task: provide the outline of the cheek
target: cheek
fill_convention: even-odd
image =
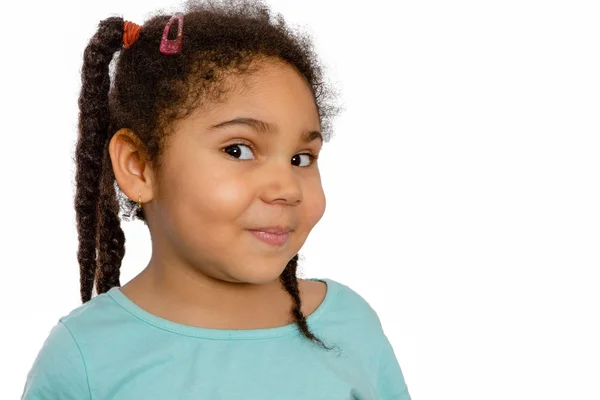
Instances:
[[[248,185],[244,185],[244,180],[232,174],[212,174],[208,173],[198,177],[192,186],[193,194],[189,194],[193,201],[193,206],[198,208],[202,212],[207,213],[207,217],[218,219],[227,219],[238,218],[248,207],[252,199],[252,192]]]
[[[202,162],[196,161],[192,163],[180,163],[171,172],[164,192],[166,205],[170,213],[175,213],[170,217],[177,220],[176,224],[193,237],[205,236],[208,232],[219,237],[235,228],[236,223],[248,207],[252,199],[252,194],[250,189],[238,175],[221,169],[216,169]]]
[[[232,174],[199,174],[196,179],[188,184],[190,193],[187,201],[190,207],[196,214],[197,218],[192,218],[197,222],[202,222],[235,223],[244,213],[249,206],[252,200],[252,193],[248,185],[245,185],[243,180]]]
[[[317,224],[324,214],[326,206],[326,199],[322,187],[319,185],[308,192],[304,197],[303,217],[302,219],[305,223],[308,229],[311,229]]]

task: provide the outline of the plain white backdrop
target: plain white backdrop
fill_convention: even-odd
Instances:
[[[600,13],[596,1],[418,1],[270,0],[273,9],[311,35],[331,81],[340,90],[345,112],[334,122],[335,136],[324,148],[319,163],[328,201],[326,214],[312,232],[303,250],[302,277],[329,277],[348,285],[364,297],[378,313],[403,370],[414,400],[600,399],[600,273]],[[0,399],[18,399],[36,354],[58,319],[80,305],[75,216],[73,151],[77,133],[77,101],[83,50],[101,20],[115,14],[140,24],[157,8],[176,11],[179,2],[168,0],[113,0],[72,2],[40,1],[3,5],[2,95],[0,265],[2,270],[0,350]],[[128,247],[122,268],[122,285],[141,271],[150,257],[149,234],[140,221],[124,224]]]

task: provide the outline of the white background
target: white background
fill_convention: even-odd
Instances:
[[[332,82],[340,89],[346,112],[335,121],[335,138],[325,146],[319,163],[328,200],[327,212],[305,244],[302,277],[329,277],[348,285],[363,296],[378,313],[395,350],[414,400],[473,399],[600,399],[600,281],[598,271],[600,256],[600,23],[596,1],[414,1],[270,0],[273,9],[311,33]],[[29,369],[50,329],[61,317],[80,304],[75,217],[73,152],[77,133],[77,102],[83,49],[100,20],[115,14],[140,24],[158,7],[173,11],[174,1],[105,0],[80,2],[36,1],[3,6],[2,95],[0,265],[2,269],[0,352],[0,399],[19,398]],[[124,224],[128,248],[122,269],[122,285],[142,270],[150,256],[149,235],[140,221]]]

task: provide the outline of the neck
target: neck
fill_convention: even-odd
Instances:
[[[125,295],[148,311],[168,319],[191,325],[224,328],[230,326],[236,329],[254,324],[280,326],[288,323],[289,313],[292,303],[292,299],[282,286],[278,279],[267,283],[259,284],[230,281],[214,277],[200,271],[199,269],[174,262],[164,263],[160,262],[153,257],[147,267],[138,275],[121,288]]]

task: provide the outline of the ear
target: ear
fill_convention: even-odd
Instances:
[[[113,169],[116,180],[120,188],[128,198],[136,202],[138,201],[138,195],[141,194],[141,199],[142,203],[146,203],[153,199],[154,192],[154,172],[151,165],[146,159],[142,150],[142,143],[133,131],[126,128],[122,128],[114,134],[109,143],[109,151]]]

